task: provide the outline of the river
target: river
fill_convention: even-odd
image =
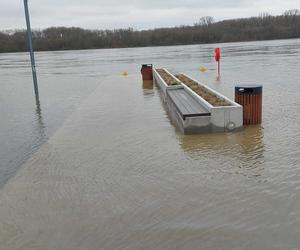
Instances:
[[[300,249],[300,115],[300,90],[299,85],[300,39],[184,46],[52,52],[40,52],[36,54],[38,76],[40,92],[40,106],[35,105],[28,53],[0,53],[0,249],[58,249],[219,249]],[[233,99],[235,85],[246,83],[262,84],[264,89],[263,122],[261,126],[249,126],[239,132],[195,135],[183,135],[173,126],[163,105],[157,86],[143,85],[140,73],[141,63],[152,63],[157,67],[165,67],[175,73],[184,72]],[[222,48],[221,81],[217,79],[216,64],[213,58],[213,49],[217,46]],[[127,78],[122,75],[123,71],[129,72]],[[200,67],[205,67],[208,71],[200,72]]]

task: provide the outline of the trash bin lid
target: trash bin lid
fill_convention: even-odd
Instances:
[[[142,67],[152,67],[154,65],[150,64],[142,64]]]
[[[254,84],[240,84],[236,86],[235,85],[235,89],[236,93],[246,93],[257,94],[261,94],[262,92],[263,87],[262,85]]]

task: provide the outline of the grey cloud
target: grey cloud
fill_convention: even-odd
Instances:
[[[269,12],[272,14],[281,14],[285,9],[300,8],[299,0],[226,0],[167,0],[130,0],[72,0],[29,0],[33,28],[42,28],[52,26],[78,26],[86,28],[110,28],[133,27],[139,29],[178,25],[183,24],[191,24],[198,20],[201,16],[211,15],[217,20],[257,15],[262,12]],[[0,29],[24,28],[24,22],[23,5],[22,0],[0,0]]]

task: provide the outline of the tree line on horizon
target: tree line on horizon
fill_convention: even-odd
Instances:
[[[202,17],[193,25],[168,28],[159,28],[139,31],[131,28],[126,29],[104,30],[90,30],[74,27],[69,28],[65,27],[53,27],[42,30],[33,30],[34,49],[38,51],[68,50],[91,49],[114,48],[156,46],[181,45],[211,43],[248,41],[281,39],[300,38],[300,10],[289,10],[278,16],[273,16],[266,13],[261,14],[257,17],[246,18],[227,20],[215,22],[213,17]],[[27,36],[26,30],[9,31],[0,32],[0,52],[19,52],[28,51]]]

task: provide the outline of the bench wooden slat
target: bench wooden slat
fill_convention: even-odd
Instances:
[[[206,116],[210,116],[210,112],[193,98],[190,94],[183,89],[169,89],[167,92],[170,99],[176,107],[184,120],[187,117]]]

